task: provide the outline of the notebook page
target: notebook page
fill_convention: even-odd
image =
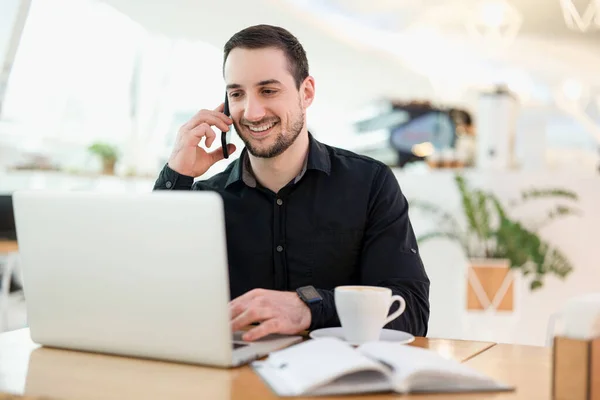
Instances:
[[[364,356],[345,343],[335,338],[323,338],[310,340],[270,354],[265,361],[252,363],[255,369],[265,380],[274,379],[274,375],[283,381],[271,386],[276,392],[278,387],[292,395],[307,393],[346,374],[364,370],[386,371],[383,367],[374,361]]]
[[[394,369],[394,379],[397,391],[401,392],[430,389],[434,391],[460,391],[494,389],[506,389],[507,387],[478,372],[471,368],[454,360],[447,359],[432,351],[411,346],[382,342],[373,342],[360,346],[359,351],[375,359],[380,360]]]
[[[432,393],[473,392],[496,391],[505,391],[514,389],[511,386],[495,381],[488,377],[478,374],[461,375],[457,378],[451,376],[446,373],[433,371],[424,371],[413,374],[403,386],[412,393]]]
[[[312,395],[322,396],[333,395],[358,394],[366,393],[391,392],[393,385],[389,376],[383,374],[377,371],[361,371],[355,373],[346,375],[315,390],[308,392]]]

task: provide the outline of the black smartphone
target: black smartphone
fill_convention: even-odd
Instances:
[[[221,134],[221,141],[223,153],[224,158],[227,159],[229,156],[228,150],[227,146],[229,137],[228,136],[231,132],[231,127],[228,132],[222,131]],[[230,112],[229,110],[228,97],[226,92],[225,96],[223,113],[227,116],[230,117]]]

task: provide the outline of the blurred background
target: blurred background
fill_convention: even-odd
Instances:
[[[575,195],[577,212],[564,212],[563,196],[539,195],[553,224],[531,227],[531,231],[564,253],[573,271],[555,278],[549,258],[530,274],[508,254],[494,254],[513,263],[496,279],[474,271],[475,256],[442,235],[422,243],[422,254],[432,282],[431,336],[544,344],[548,317],[574,294],[600,289],[599,251],[594,241],[598,236],[600,185],[600,0],[235,0],[212,2],[201,0],[1,0],[0,9],[0,193],[5,199],[0,214],[5,240],[17,240],[11,226],[10,193],[23,188],[81,190],[149,191],[169,156],[178,128],[201,108],[214,108],[223,100],[222,47],[232,34],[250,25],[265,23],[283,26],[297,36],[305,48],[316,84],[316,99],[307,114],[309,129],[318,140],[379,159],[392,167],[409,202],[427,200],[442,206],[468,230],[472,219],[454,177],[467,176],[470,185],[493,193],[507,203],[533,188],[569,191]],[[410,214],[418,235],[440,228],[434,213],[415,209]],[[13,301],[4,329],[22,326],[26,318],[22,298]],[[508,211],[519,222],[529,221],[541,206]],[[216,164],[208,174],[218,173],[236,158],[237,154]],[[545,282],[533,291],[531,275]],[[17,273],[10,294],[20,285]],[[499,306],[506,298],[510,294],[510,307]],[[493,211],[483,204],[484,214]]]

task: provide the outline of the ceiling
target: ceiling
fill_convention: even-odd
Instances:
[[[447,96],[450,102],[472,104],[468,94],[499,80],[509,80],[514,91],[523,91],[521,98],[532,103],[551,101],[566,80],[576,80],[580,86],[600,95],[600,28],[581,33],[567,28],[560,5],[562,0],[505,0],[517,12],[516,19],[522,19],[515,41],[495,42],[470,34],[466,27],[479,16],[479,0],[226,0],[217,1],[199,0],[101,0],[127,15],[150,31],[161,35],[205,41],[220,48],[234,32],[253,24],[266,23],[284,26],[297,36],[307,50],[312,71],[319,73],[318,88],[321,97],[343,103],[343,108],[350,109],[377,97],[427,98],[433,96]],[[581,14],[590,0],[572,0]],[[600,27],[600,0],[597,21]]]
[[[456,32],[464,28],[464,21],[469,17],[469,13],[476,14],[479,7],[483,2],[479,0],[373,0],[369,1],[359,0],[320,0],[319,3],[364,20],[377,16],[389,22],[389,26],[395,29],[401,29],[405,28],[416,20],[437,14],[436,22],[445,22],[447,28],[453,28]],[[594,0],[499,0],[505,2],[521,15],[523,19],[520,31],[520,35],[542,38],[546,40],[573,40],[600,43],[600,27],[583,32],[570,29],[566,24],[561,4],[572,3],[579,15],[583,16],[586,10]],[[295,3],[315,3],[317,2],[292,0]],[[600,4],[598,7],[598,22],[600,22]]]
[[[151,30],[163,32],[168,35],[195,36],[204,32],[201,25],[213,26],[214,22],[220,27],[212,30],[215,35],[228,35],[232,32],[231,26],[236,24],[249,25],[257,21],[284,20],[299,9],[308,8],[317,13],[325,11],[351,17],[358,23],[370,24],[401,31],[419,20],[429,20],[434,23],[443,24],[446,31],[464,32],[464,23],[472,13],[476,13],[481,0],[224,0],[220,1],[196,0],[173,0],[168,2],[141,0],[102,0],[120,10]],[[517,11],[523,18],[519,34],[523,36],[552,40],[570,40],[600,44],[600,4],[597,8],[596,27],[585,32],[569,29],[565,21],[561,6],[562,2],[572,3],[579,14],[583,15],[589,4],[597,0],[490,0],[505,2]],[[216,17],[216,20],[208,20],[208,17]]]
[[[413,71],[400,67],[390,54],[384,54],[369,46],[349,41],[331,32],[325,23],[316,23],[310,15],[296,9],[282,0],[226,0],[215,2],[209,2],[205,0],[173,0],[168,3],[162,1],[134,0],[103,0],[139,23],[152,32],[172,37],[200,40],[221,48],[233,33],[250,25],[265,23],[284,26],[298,37],[308,54],[312,74],[318,75],[317,86],[321,97],[328,98],[327,93],[335,93],[335,98],[344,98],[348,105],[364,103],[366,98],[378,95],[391,95],[400,88],[409,96],[416,95],[418,90],[427,85],[427,78],[416,76]],[[376,74],[375,70],[382,81],[381,85],[361,82],[356,82],[352,85],[340,85],[341,82],[352,82],[366,73]],[[360,96],[355,95],[358,88]]]
[[[118,9],[151,31],[170,36],[205,40],[221,47],[233,32],[256,23],[271,23],[286,26],[317,54],[322,49],[331,56],[337,54],[330,51],[344,48],[353,48],[358,56],[365,50],[370,57],[401,60],[420,56],[400,46],[380,45],[383,37],[402,43],[402,36],[416,26],[434,27],[442,41],[427,42],[432,52],[456,50],[464,63],[502,63],[539,74],[562,76],[569,72],[584,79],[600,79],[597,73],[600,57],[600,29],[591,30],[583,33],[568,29],[560,5],[561,1],[572,1],[582,14],[590,0],[504,0],[523,17],[516,40],[509,46],[494,54],[489,54],[490,41],[481,41],[469,34],[465,24],[477,17],[479,0],[223,0],[219,1],[193,0],[150,1],[146,0],[102,0]],[[419,46],[417,50],[428,50],[428,46]],[[597,19],[600,27],[600,1]],[[410,42],[415,42],[415,36],[410,36]],[[483,31],[478,24],[478,31]]]

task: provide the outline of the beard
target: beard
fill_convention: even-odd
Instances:
[[[277,135],[273,144],[267,148],[263,148],[253,145],[251,138],[241,133],[244,132],[234,120],[234,126],[239,136],[252,156],[259,158],[273,158],[278,156],[287,150],[296,140],[300,134],[304,126],[304,120],[305,114],[300,105],[299,110],[298,117],[288,123],[285,127],[280,126],[280,131]],[[258,125],[267,124],[275,120],[270,117],[252,125]],[[278,124],[280,125],[282,121],[278,120]],[[246,126],[244,129],[248,129]]]

